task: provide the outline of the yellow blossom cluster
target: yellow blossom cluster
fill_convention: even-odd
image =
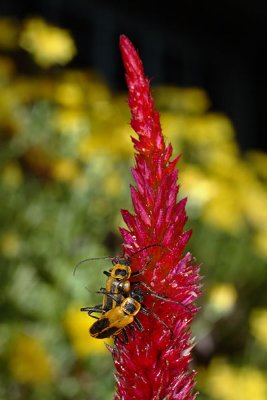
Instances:
[[[209,289],[208,294],[207,309],[221,316],[230,313],[233,309],[235,305],[237,298],[237,292],[235,288],[232,284],[228,283],[216,283]]]
[[[23,334],[19,334],[12,343],[12,347],[10,351],[9,360],[9,368],[12,374],[17,381],[24,384],[36,384],[34,385],[49,383],[54,379],[55,370],[55,366],[50,355],[37,338]]]
[[[259,369],[251,366],[241,367],[237,367],[230,364],[224,359],[216,358],[206,370],[201,370],[200,375],[200,388],[206,393],[210,395],[212,399],[217,400],[264,400],[267,398],[267,377],[266,372],[262,371]]]
[[[20,37],[20,43],[21,47],[30,52],[38,64],[44,67],[49,67],[52,65],[57,64],[64,65],[72,59],[76,52],[75,46],[70,34],[66,31],[55,26],[51,26],[41,19],[37,18],[33,18],[26,21]]]
[[[260,309],[253,309],[249,318],[250,330],[252,334],[259,343],[267,350],[267,308],[264,308]]]
[[[248,222],[255,230],[255,235],[259,232],[263,234],[266,230],[267,224],[267,216],[266,212],[267,196],[266,188],[258,178],[250,164],[242,157],[238,148],[234,141],[234,130],[227,116],[213,113],[201,114],[178,115],[172,112],[162,114],[163,129],[167,132],[172,132],[171,139],[180,146],[191,150],[185,154],[186,162],[181,179],[183,192],[188,194],[189,200],[189,205],[195,213],[202,216],[204,221],[232,234],[242,231]],[[267,161],[265,157],[261,157],[260,167],[263,171],[267,169]],[[259,171],[259,158],[251,157],[251,162],[257,163],[257,171]]]

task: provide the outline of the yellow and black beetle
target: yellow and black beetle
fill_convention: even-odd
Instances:
[[[163,324],[168,329],[171,331],[171,328],[155,313],[143,304],[144,299],[144,295],[151,295],[161,300],[162,300],[180,305],[184,307],[191,313],[191,309],[182,303],[168,298],[155,292],[147,285],[143,281],[139,283],[149,291],[143,292],[139,286],[135,287],[123,301],[105,313],[100,318],[96,317],[98,320],[93,324],[89,330],[89,332],[92,337],[101,339],[116,336],[122,331],[124,338],[124,343],[128,344],[128,336],[125,328],[134,322],[136,327],[141,331],[145,330],[136,316],[140,312],[146,315],[151,315]],[[97,309],[89,308],[89,313],[87,308],[81,308],[81,311],[87,311],[89,315],[93,312],[99,312]],[[110,293],[106,293],[107,297],[111,297],[116,302],[117,302],[116,298]]]
[[[150,257],[143,267],[138,271],[132,272],[131,267],[132,257],[141,252],[149,248],[157,246],[164,247],[163,245],[159,244],[152,244],[148,246],[137,251],[131,255],[131,257],[127,258],[113,257],[91,258],[83,260],[77,264],[75,268],[74,273],[79,265],[84,262],[87,261],[103,259],[108,259],[112,261],[113,267],[108,271],[103,272],[107,277],[106,284],[105,288],[99,288],[101,289],[95,293],[103,294],[103,299],[101,304],[91,307],[84,308],[83,311],[87,311],[90,316],[97,318],[91,315],[91,314],[95,312],[103,314],[110,310],[114,308],[123,301],[125,297],[129,296],[131,285],[130,278],[137,276],[143,273],[143,272],[151,261]],[[132,284],[138,283],[140,282],[132,282]]]

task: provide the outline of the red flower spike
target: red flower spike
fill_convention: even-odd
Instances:
[[[124,239],[124,255],[132,260],[131,269],[138,272],[144,265],[148,265],[138,279],[143,282],[155,292],[179,303],[172,303],[145,293],[144,305],[155,314],[145,315],[139,312],[137,316],[144,328],[143,333],[137,329],[128,329],[129,343],[125,344],[118,339],[113,354],[116,370],[117,391],[114,400],[194,400],[197,394],[193,394],[195,373],[190,370],[191,353],[190,324],[198,308],[193,304],[200,292],[199,275],[199,266],[195,266],[190,253],[183,255],[187,243],[191,235],[191,231],[184,232],[184,226],[187,219],[185,209],[186,199],[177,202],[178,187],[177,182],[178,171],[176,167],[179,157],[171,161],[172,145],[165,145],[161,129],[158,112],[154,110],[154,105],[149,88],[149,81],[144,75],[142,63],[134,47],[128,38],[122,34],[120,38],[120,46],[126,73],[126,79],[129,90],[129,104],[132,115],[131,125],[139,137],[132,139],[136,152],[136,165],[132,172],[137,187],[131,187],[131,194],[135,215],[122,209],[122,216],[129,229],[121,228],[121,233]]]

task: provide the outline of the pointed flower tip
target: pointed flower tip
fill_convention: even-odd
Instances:
[[[126,71],[127,75],[134,75],[139,78],[143,76],[144,72],[143,71],[143,66],[137,51],[134,46],[130,40],[126,35],[122,34],[121,33],[119,43],[123,61]]]
[[[120,45],[120,49],[122,53],[123,57],[124,57],[128,55],[133,53],[136,54],[137,52],[135,48],[130,40],[126,35],[122,34],[123,35],[120,35],[119,43]]]
[[[122,34],[121,34],[119,39],[120,43],[121,48],[122,47],[126,47],[127,45],[131,45],[132,47],[132,44],[130,40],[126,35]]]

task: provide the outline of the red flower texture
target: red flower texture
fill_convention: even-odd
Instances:
[[[179,157],[171,161],[172,151],[171,144],[166,145],[163,137],[158,113],[154,108],[154,103],[150,93],[149,80],[145,77],[142,64],[137,52],[128,38],[123,34],[120,38],[120,46],[126,73],[126,79],[129,91],[128,101],[132,115],[131,125],[139,139],[132,138],[136,152],[136,165],[132,171],[136,186],[131,188],[131,192],[134,214],[122,209],[122,215],[128,229],[121,228],[123,239],[124,257],[130,258],[132,272],[137,271],[146,266],[138,278],[141,288],[144,292],[144,306],[152,312],[146,315],[139,311],[138,318],[145,330],[128,329],[129,343],[127,344],[117,339],[113,354],[116,370],[117,391],[114,400],[178,400],[195,399],[194,386],[195,372],[190,370],[192,341],[190,337],[190,324],[198,309],[194,303],[200,292],[199,266],[195,264],[190,253],[184,254],[185,247],[191,235],[191,231],[183,231],[187,218],[185,210],[186,199],[176,202],[179,188],[177,184],[178,171],[176,167]],[[145,288],[142,282],[154,292],[169,299],[158,298]]]

